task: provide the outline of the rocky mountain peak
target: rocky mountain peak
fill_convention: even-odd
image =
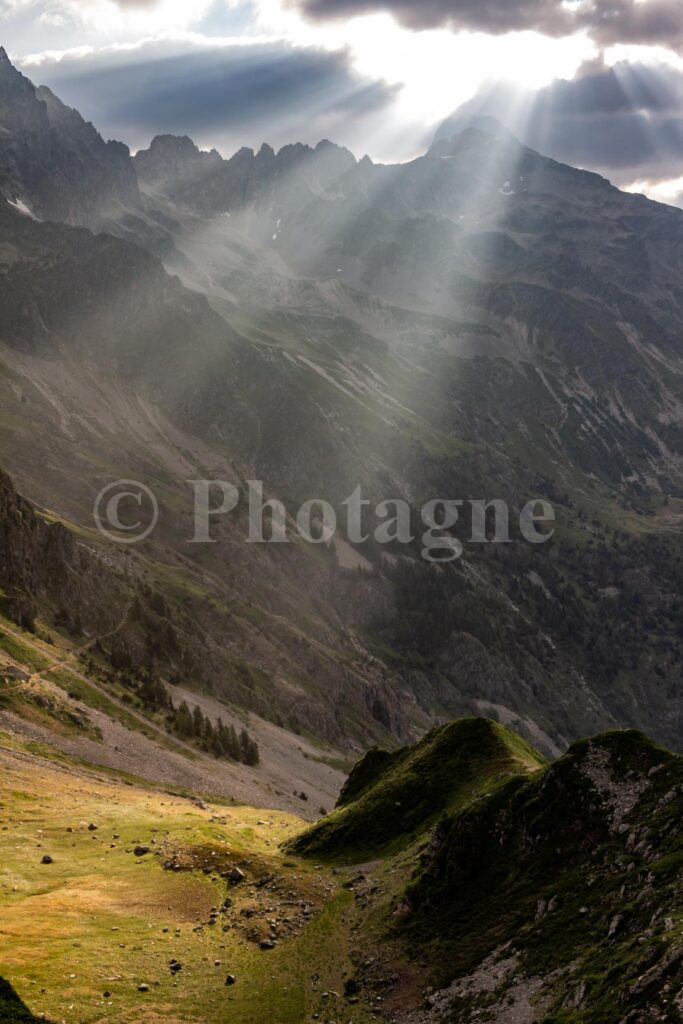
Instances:
[[[162,191],[171,194],[179,188],[191,182],[196,182],[204,178],[223,163],[222,158],[215,149],[210,152],[201,151],[190,137],[164,134],[153,137],[149,149],[139,151],[134,158],[134,165],[140,184],[154,191]]]
[[[4,130],[0,139],[0,193],[10,199],[20,195],[38,218],[100,228],[118,216],[123,209],[140,206],[137,181],[127,148],[120,144],[106,144],[93,125],[85,121],[78,112],[66,106],[46,87],[37,87],[15,68],[4,51],[0,63],[0,111]]]
[[[429,151],[440,150],[446,145],[453,143],[458,137],[471,138],[473,133],[493,139],[521,145],[520,141],[502,124],[496,118],[489,116],[471,116],[453,115],[442,122],[437,131]]]

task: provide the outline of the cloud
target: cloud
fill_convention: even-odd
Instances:
[[[110,47],[99,51],[45,57],[21,69],[35,81],[47,85],[66,103],[75,107],[106,136],[120,138],[135,149],[148,145],[151,137],[158,133],[189,134],[201,146],[215,146],[228,154],[243,145],[259,145],[264,139],[277,146],[291,141],[317,142],[325,135],[333,135],[346,145],[358,143],[367,118],[381,117],[394,100],[396,88],[360,76],[351,69],[346,53],[298,47],[283,42],[207,41],[148,41],[133,47]]]
[[[530,147],[564,162],[599,171],[619,185],[626,186],[637,180],[652,182],[665,181],[678,176],[683,159],[683,73],[669,66],[650,66],[622,63],[612,67],[588,66],[573,80],[558,80],[532,94],[510,94],[514,87],[500,83],[482,90],[439,129],[439,136],[451,135],[469,116],[493,116]]]
[[[416,29],[443,27],[498,35],[516,31],[536,31],[549,36],[563,36],[586,31],[600,46],[617,43],[660,44],[673,49],[683,41],[683,21],[678,0],[551,0],[418,0],[290,0],[291,6],[298,6],[309,18],[318,19],[344,17],[387,10],[406,26]]]

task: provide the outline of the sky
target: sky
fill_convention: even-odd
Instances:
[[[146,147],[156,133],[188,134],[203,148],[216,148],[227,157],[244,144],[257,149],[265,140],[275,147],[297,141],[314,144],[324,137],[383,162],[406,161],[423,153],[444,121],[455,126],[468,114],[493,115],[528,145],[565,162],[598,171],[617,184],[683,206],[683,0],[278,0],[0,0],[0,41],[19,68],[37,84],[45,84],[94,123],[106,138],[119,138],[135,150]]]

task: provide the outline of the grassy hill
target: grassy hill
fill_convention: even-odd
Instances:
[[[122,1024],[201,1021],[212,1024],[229,1020],[246,1024],[261,1024],[266,1020],[295,1024],[322,1010],[322,991],[342,989],[350,942],[342,916],[352,897],[325,872],[281,854],[278,845],[301,829],[303,821],[287,813],[221,805],[120,781],[95,770],[38,755],[9,735],[0,733],[0,961],[2,972],[34,1014],[81,1024],[110,1019]],[[7,1005],[8,1021],[34,1020],[9,998],[9,989],[0,991]],[[236,983],[225,985],[229,974]]]
[[[526,1021],[547,1024],[596,1024],[683,1020],[683,760],[635,731],[615,732],[577,743],[558,761],[546,765],[510,731],[485,720],[462,720],[432,731],[421,743],[394,754],[371,752],[353,771],[335,812],[290,842],[291,849],[344,862],[383,852],[382,867],[360,877],[355,896],[368,906],[364,928],[378,949],[394,946],[394,956],[404,955],[403,977],[422,987],[422,1008],[397,1019],[415,1024]],[[378,984],[362,965],[353,980],[361,989]]]
[[[336,810],[293,841],[291,848],[297,852],[320,856],[355,858],[407,846],[445,813],[451,813],[494,790],[510,777],[523,776],[540,768],[545,762],[527,743],[509,729],[488,719],[464,719],[435,728],[420,742],[392,753],[372,749],[354,768],[342,792]]]

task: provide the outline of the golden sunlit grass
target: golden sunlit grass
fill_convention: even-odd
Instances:
[[[282,855],[278,845],[304,827],[294,815],[240,807],[205,807],[189,799],[112,781],[97,774],[31,757],[21,743],[0,737],[0,975],[9,979],[32,1010],[54,1021],[92,1022],[106,1020],[124,1024],[227,1021],[248,1024],[303,1022],[317,1007],[322,987],[339,990],[347,967],[342,914],[352,898],[328,873]],[[285,916],[302,903],[314,908],[309,923],[280,938],[275,949],[264,951],[246,935],[240,908],[257,906],[256,926],[267,931],[265,918]],[[241,885],[232,887],[207,865],[241,865],[247,877]],[[212,908],[220,907],[227,895],[236,902],[229,915],[209,924]],[[277,876],[277,891],[261,890],[256,882],[263,871]],[[176,858],[183,870],[164,870],[166,857]],[[174,957],[183,965],[174,976],[168,966]],[[150,854],[134,856],[137,844],[149,846]],[[224,985],[228,972],[238,981],[232,988]],[[310,982],[313,973],[320,974],[320,984]],[[41,863],[45,854],[54,862]]]

